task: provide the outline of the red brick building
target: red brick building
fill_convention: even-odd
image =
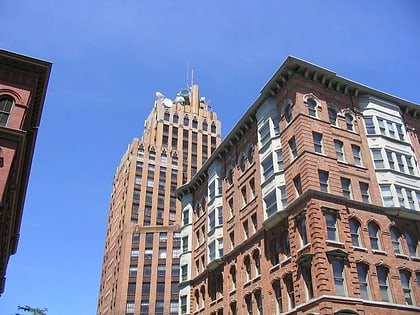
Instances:
[[[420,106],[338,76],[333,72],[290,56],[264,87],[259,97],[191,181],[178,189],[177,194],[182,203],[181,239],[186,241],[181,251],[180,314],[374,314],[418,314],[420,310],[420,254],[418,246],[420,235],[420,171],[418,165],[420,154]]]
[[[8,51],[0,50],[0,294],[4,291],[6,270],[10,255],[16,253],[20,232],[20,227],[25,197],[35,143],[51,68],[51,64],[47,62],[16,54]]]

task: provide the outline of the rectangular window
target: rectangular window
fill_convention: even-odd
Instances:
[[[387,161],[390,169],[395,170],[395,161],[394,163],[393,155],[391,151],[386,150]]]
[[[329,174],[328,172],[319,170],[318,172],[320,185],[320,190],[323,192],[328,192],[329,190],[329,183],[328,185],[329,178]]]
[[[212,261],[216,258],[216,246],[215,241],[214,241],[210,243],[208,247],[209,251],[209,260]]]
[[[143,277],[150,277],[151,275],[151,265],[149,264],[145,264],[143,267]]]
[[[162,300],[156,300],[155,308],[155,312],[157,315],[159,314],[163,314],[164,308],[164,301]]]
[[[362,199],[363,202],[368,203],[370,202],[369,191],[369,187],[368,183],[359,182],[361,183],[359,183]]]
[[[337,225],[337,214],[332,212],[326,212],[325,215],[327,230],[327,234],[328,240],[336,241],[338,240]]]
[[[276,193],[277,192],[273,191],[264,198],[264,200],[266,211],[267,217],[269,217],[272,215],[276,212],[277,212],[277,206]]]
[[[386,135],[386,132],[385,123],[383,119],[378,118],[378,123],[380,132],[382,135]]]
[[[405,140],[404,133],[402,127],[402,125],[398,124],[396,124],[396,127],[398,135],[399,140],[403,141]]]
[[[188,210],[184,210],[183,213],[183,224],[185,225],[189,224],[189,210],[187,209]]]
[[[183,281],[187,280],[188,276],[188,265],[182,265],[181,268],[181,280]]]
[[[161,259],[163,259],[167,257],[167,249],[165,248],[159,248],[159,253],[158,251],[159,255],[158,258]]]
[[[388,121],[387,123],[388,131],[390,137],[395,138],[395,131],[393,123]]]
[[[160,295],[164,294],[165,288],[165,283],[163,282],[158,282],[157,285],[156,290],[156,294]]]
[[[216,207],[218,221],[217,223],[218,225],[222,225],[223,223],[223,209],[222,207],[218,207],[217,209]]]
[[[349,199],[351,199],[351,184],[350,179],[345,178],[341,178],[341,183],[343,194],[343,196]]]
[[[400,172],[405,172],[405,170],[402,154],[398,153],[395,153],[397,161],[398,167]]]
[[[271,135],[270,134],[270,129],[269,120],[267,120],[259,130],[260,139],[261,147],[262,147],[267,144],[270,139]]]
[[[402,188],[398,186],[395,187],[396,189],[399,205],[401,207],[405,207],[405,197],[404,197]]]
[[[385,207],[393,207],[394,205],[394,203],[390,185],[380,185],[382,196],[383,202]]]
[[[126,304],[126,313],[129,314],[134,314],[134,311],[135,305],[134,301],[128,301]]]
[[[138,269],[137,265],[130,265],[129,270],[129,277],[136,277],[137,275],[137,271]]]
[[[373,118],[371,117],[367,117],[364,119],[366,128],[367,134],[375,134],[375,126],[373,120]]]
[[[354,164],[358,166],[362,166],[361,152],[361,148],[358,146],[353,144],[351,145],[352,151]]]
[[[243,228],[245,239],[248,239],[249,235],[249,228],[248,221],[244,221],[242,225],[243,225]]]
[[[182,236],[182,251],[184,252],[188,251],[188,240],[189,242],[188,236],[184,236],[183,238]]]
[[[147,300],[143,300],[141,301],[140,312],[142,314],[147,314],[149,311],[149,301]]]
[[[280,128],[279,119],[277,117],[273,117],[275,118],[272,118],[273,127],[274,131],[274,135],[276,136],[280,135]]]
[[[411,156],[407,155],[405,155],[405,159],[409,174],[414,175],[414,167]]]
[[[287,195],[286,186],[282,186],[280,187],[281,201],[282,207],[283,209],[287,207],[288,203],[287,199]]]
[[[274,174],[273,161],[272,155],[271,154],[261,163],[263,170],[263,178],[266,180],[272,176]]]
[[[322,138],[322,134],[314,132],[312,133],[313,137],[314,149],[316,153],[323,153]]]
[[[373,159],[374,159],[375,168],[380,169],[384,168],[384,163],[381,151],[380,149],[376,149],[372,150]]]
[[[132,249],[131,252],[131,258],[138,258],[139,254],[139,249]]]
[[[216,182],[214,181],[212,181],[209,186],[209,199],[211,200],[215,198],[216,194]]]
[[[277,163],[278,171],[284,171],[284,166],[282,150],[278,150],[276,151],[277,157]]]
[[[209,229],[211,230],[215,228],[215,212],[214,210],[210,212],[209,215]]]
[[[342,142],[338,140],[334,140],[334,144],[336,155],[336,159],[339,161],[345,161],[343,147],[343,142]]]
[[[180,299],[180,307],[181,315],[185,315],[187,312],[187,296],[185,295],[186,296],[181,296]]]

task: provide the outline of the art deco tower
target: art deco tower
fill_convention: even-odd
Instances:
[[[114,177],[100,286],[97,315],[154,314],[178,314],[178,289],[180,268],[179,257],[181,250],[180,228],[181,206],[175,195],[177,187],[188,182],[219,144],[221,125],[216,115],[207,104],[204,97],[200,97],[198,86],[194,85],[190,88],[180,90],[174,101],[156,92],[157,99],[151,112],[145,123],[145,130],[141,140],[134,139],[122,159]]]

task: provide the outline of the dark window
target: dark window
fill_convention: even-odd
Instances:
[[[12,109],[14,102],[10,97],[7,97],[4,96],[0,97],[0,126],[6,126]]]

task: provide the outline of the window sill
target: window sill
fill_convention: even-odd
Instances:
[[[252,282],[256,282],[261,279],[261,274],[258,274],[258,275],[254,277],[251,281]]]
[[[398,258],[400,258],[404,259],[409,260],[409,256],[404,254],[396,253],[395,252],[395,256]]]
[[[368,251],[368,249],[364,247],[354,246],[353,246],[355,251],[369,252]]]
[[[286,260],[281,261],[281,266],[283,266],[287,264],[291,261],[291,256],[290,256],[285,259]]]
[[[420,261],[420,257],[418,256],[410,256],[411,260],[416,261]]]
[[[378,250],[372,249],[372,253],[375,254],[387,256],[387,252],[380,250]]]
[[[304,251],[308,248],[312,247],[311,246],[311,243],[310,242],[306,244],[296,252],[299,254]]]
[[[269,269],[270,273],[271,273],[278,270],[280,267],[280,263],[277,264],[273,266]]]
[[[236,288],[235,288],[230,291],[229,292],[229,296],[231,296],[235,294],[236,292]]]
[[[345,247],[345,244],[342,242],[331,240],[326,240],[326,244],[330,246],[338,247],[343,248]]]

